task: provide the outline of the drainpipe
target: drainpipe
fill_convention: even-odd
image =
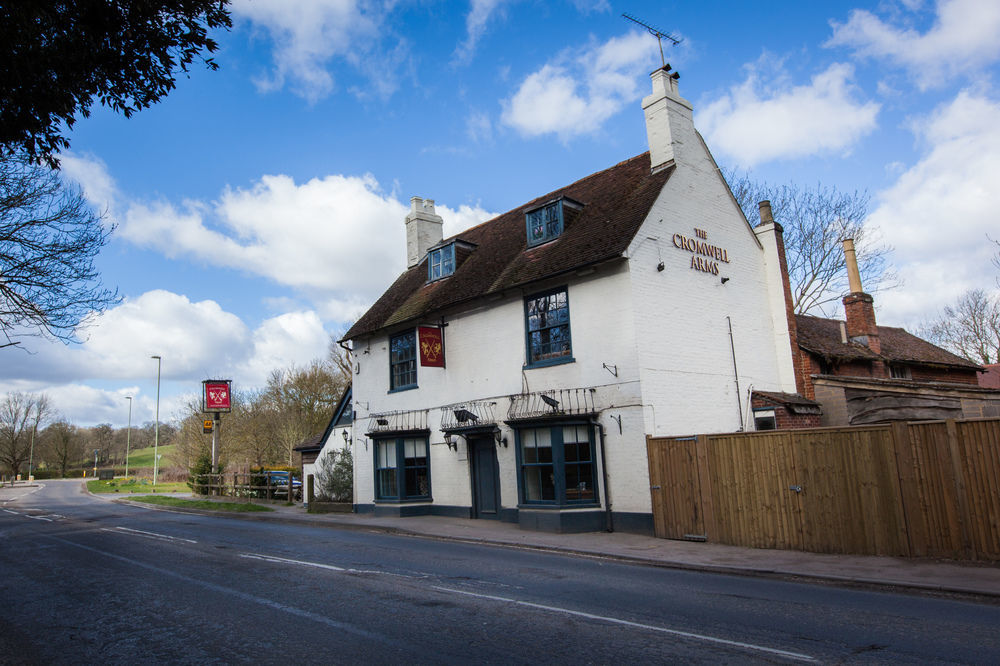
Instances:
[[[736,390],[736,400],[739,413],[740,431],[745,431],[744,423],[738,374],[733,334],[732,329],[731,318],[727,316],[727,320],[730,340]]]
[[[604,498],[606,518],[606,532],[614,532],[613,518],[611,508],[610,495],[606,463],[605,432],[604,426],[598,420],[594,419],[591,423],[598,429],[600,442],[601,467],[604,492]]]

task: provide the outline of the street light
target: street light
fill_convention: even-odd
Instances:
[[[33,452],[33,443],[35,435],[37,428],[37,420],[33,427],[31,435],[29,455],[28,476],[28,481],[31,482],[32,480],[32,474]]]
[[[154,471],[153,486],[155,487],[157,482],[158,468],[158,439],[159,417],[160,383],[162,358],[158,355],[153,355],[151,358],[158,360],[157,381],[156,414],[154,437]]]
[[[125,480],[128,481],[129,454],[130,450],[130,440],[131,422],[132,400],[133,400],[132,396],[127,396],[125,397],[129,402],[128,426],[127,433],[127,445],[125,467]]]
[[[99,449],[95,449],[94,452],[95,459],[94,466],[94,474],[95,478],[97,476],[98,458]]]

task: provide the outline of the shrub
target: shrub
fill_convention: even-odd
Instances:
[[[203,475],[207,475],[212,473],[212,461],[209,452],[201,452],[195,459],[190,470],[190,477],[187,484],[192,490],[196,494],[202,495],[207,494],[207,489]]]
[[[346,449],[339,451],[331,451],[320,458],[317,464],[317,483],[316,492],[318,499],[339,502],[348,502],[353,500],[353,459],[350,451]]]

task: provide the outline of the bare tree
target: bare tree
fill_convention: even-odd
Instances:
[[[974,289],[963,294],[954,305],[945,307],[942,314],[937,318],[923,325],[920,330],[922,336],[939,345],[975,363],[987,364],[1000,363],[1000,294],[989,294],[981,289]]]
[[[64,341],[73,341],[77,326],[90,314],[102,311],[117,301],[117,294],[102,288],[94,261],[101,248],[107,243],[113,228],[104,225],[85,200],[79,188],[65,184],[58,172],[34,163],[23,154],[0,158],[0,335],[0,348],[18,344],[16,338],[29,335],[48,334]]]
[[[58,467],[61,477],[65,477],[70,466],[78,464],[84,455],[84,436],[77,427],[63,421],[57,421],[46,428],[42,438],[46,461]]]
[[[113,450],[114,430],[111,424],[105,423],[89,428],[88,435],[88,444],[91,450],[99,450],[99,460],[104,461],[108,461],[113,466],[116,461],[115,451]]]
[[[729,171],[725,175],[735,197],[751,225],[755,226],[760,222],[758,204],[762,200],[770,201],[775,220],[782,225],[794,311],[798,313],[819,312],[827,316],[837,309],[841,298],[848,290],[846,268],[841,242],[846,238],[854,239],[861,276],[866,292],[873,293],[898,286],[898,277],[887,261],[892,247],[876,242],[865,223],[868,213],[869,195],[865,192],[842,193],[831,187],[818,186],[808,189],[792,184],[774,186],[753,180],[748,174]]]
[[[41,425],[48,417],[50,410],[49,398],[44,394],[30,394],[19,392],[9,392],[0,403],[0,464],[10,470],[13,477],[19,474],[22,466],[28,461],[32,440]]]

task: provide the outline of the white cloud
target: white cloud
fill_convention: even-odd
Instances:
[[[134,423],[153,419],[158,363],[150,356],[159,354],[162,385],[161,414],[164,420],[181,411],[191,396],[196,394],[203,379],[220,375],[232,379],[236,388],[245,389],[263,386],[272,370],[305,364],[326,357],[330,336],[316,311],[302,310],[285,313],[262,321],[253,331],[235,315],[225,311],[213,301],[192,302],[184,296],[158,289],[129,300],[91,320],[83,344],[68,346],[56,341],[43,341],[32,345],[31,355],[19,349],[10,351],[0,369],[0,393],[12,390],[47,393],[60,414],[76,424],[91,424],[108,421],[122,426],[127,418],[126,394],[134,397]]]
[[[330,61],[340,59],[369,74],[372,82],[384,94],[392,93],[396,78],[375,76],[375,69],[369,67],[373,60],[381,60],[386,57],[400,58],[400,51],[382,47],[379,36],[382,19],[369,7],[364,8],[354,0],[234,0],[232,7],[235,17],[249,20],[255,28],[265,31],[273,43],[274,68],[270,74],[257,79],[256,84],[260,90],[267,92],[282,89],[287,83],[294,92],[313,103],[333,92],[335,82],[328,68]]]
[[[866,10],[852,10],[847,23],[832,22],[833,34],[825,45],[851,47],[858,56],[885,59],[908,70],[922,90],[944,84],[956,74],[974,71],[1000,58],[1000,4],[993,0],[940,0],[936,7],[936,21],[924,34],[908,27],[890,25]]]
[[[997,236],[996,210],[1000,210],[1000,191],[996,186],[996,174],[1000,173],[1000,102],[964,92],[913,127],[926,148],[920,161],[903,173],[894,185],[878,195],[878,206],[869,219],[895,248],[895,262],[905,283],[901,288],[885,292],[880,298],[880,321],[887,323],[914,323],[929,317],[970,288],[993,288],[996,273],[989,261],[996,248],[986,238]]]
[[[248,345],[249,331],[237,316],[224,311],[216,302],[209,300],[193,303],[184,296],[161,290],[154,290],[131,299],[95,318],[84,333],[86,339],[82,347],[91,376],[110,378],[129,378],[147,370],[150,356],[156,354],[170,360],[164,370],[164,377],[187,376],[214,367],[230,367],[239,357],[240,349]]]
[[[79,185],[87,201],[99,212],[113,212],[117,194],[116,186],[103,161],[91,155],[85,156],[79,156],[71,153],[60,155],[61,171],[64,176]]]
[[[216,204],[187,200],[179,208],[168,202],[149,204],[137,203],[130,206],[120,229],[121,238],[142,246],[154,248],[170,257],[191,257],[212,265],[249,272],[302,291],[318,303],[325,303],[324,314],[342,322],[358,317],[359,307],[368,306],[405,267],[405,232],[403,221],[410,207],[382,191],[375,178],[369,175],[359,177],[338,175],[296,184],[289,176],[266,176],[249,189],[226,190]],[[481,208],[464,205],[455,210],[439,205],[437,211],[445,220],[446,236],[493,217]],[[344,303],[348,309],[335,314],[328,306],[332,303]]]
[[[509,4],[510,0],[471,0],[469,12],[466,17],[466,39],[456,47],[454,55],[455,61],[466,62],[472,58],[479,40],[486,31],[486,25],[495,14],[502,11],[504,5]]]
[[[265,383],[270,372],[276,369],[286,368],[292,365],[303,366],[315,359],[325,358],[330,338],[318,315],[311,311],[286,313],[267,320],[254,332],[252,355],[240,369],[240,376],[243,383],[259,387]]]
[[[592,44],[579,55],[572,58],[567,51],[526,77],[512,97],[503,102],[502,122],[526,136],[555,134],[564,140],[576,135],[594,132],[608,119],[640,96],[639,79],[656,61],[658,54],[656,43],[645,33],[631,32],[623,36],[614,38],[603,44]]]
[[[817,154],[847,151],[859,140],[874,130],[880,106],[876,103],[857,100],[851,81],[854,75],[853,67],[846,64],[833,64],[824,71],[814,76],[808,85],[794,86],[783,85],[778,89],[768,89],[755,69],[751,69],[747,80],[696,113],[698,122],[713,148],[724,152],[745,168],[772,160],[803,157]]]

